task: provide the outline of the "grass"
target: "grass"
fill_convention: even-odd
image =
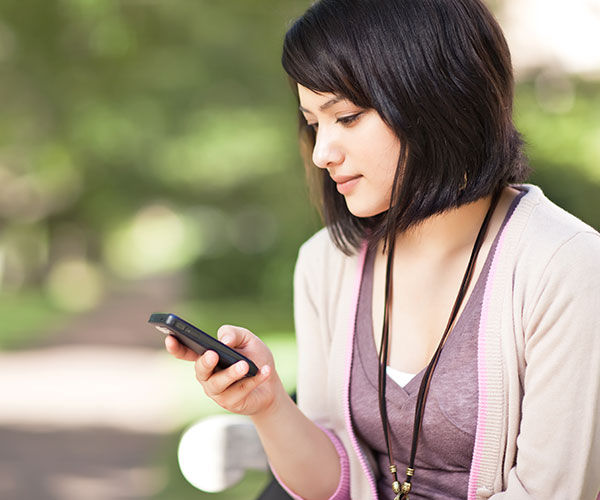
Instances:
[[[10,293],[6,292],[0,294],[0,316],[1,320],[0,335],[0,349],[4,350],[28,347],[49,331],[57,327],[67,319],[69,315],[56,309],[40,291],[31,291],[30,292]]]

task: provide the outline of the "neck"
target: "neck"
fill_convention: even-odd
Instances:
[[[429,217],[418,225],[398,235],[396,241],[396,253],[405,255],[409,257],[415,257],[431,259],[445,259],[461,253],[471,248],[491,202],[491,195],[472,203]]]

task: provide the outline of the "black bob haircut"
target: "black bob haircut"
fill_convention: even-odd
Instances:
[[[336,94],[363,108],[374,109],[399,138],[401,146],[389,210],[375,217],[359,218],[352,215],[326,170],[315,168],[309,156],[315,144],[315,133],[300,114],[300,137],[309,175],[319,187],[321,213],[336,245],[346,253],[353,253],[366,237],[372,245],[383,239],[388,242],[400,231],[406,230],[430,216],[480,199],[509,184],[524,181],[530,171],[522,151],[522,140],[513,123],[512,112],[514,85],[509,49],[499,26],[488,8],[480,0],[320,0],[313,4],[290,28],[285,37],[281,63],[291,80],[315,92]]]

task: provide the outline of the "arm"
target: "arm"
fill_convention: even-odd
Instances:
[[[312,477],[312,481],[328,481],[331,500],[346,500],[350,498],[350,467],[347,453],[342,443],[333,431],[340,422],[344,416],[334,414],[343,395],[331,394],[331,351],[334,318],[339,312],[340,303],[338,286],[342,286],[341,276],[350,277],[350,281],[354,282],[355,278],[354,262],[348,267],[349,262],[333,244],[327,231],[323,229],[301,247],[297,261],[294,276],[294,312],[298,357],[297,395],[298,407],[302,413],[318,426],[322,433],[330,442],[330,450],[335,450],[337,454],[329,456],[329,469],[321,469]],[[276,465],[272,463],[275,474],[282,484],[294,498],[300,498],[294,493],[301,491],[281,475]],[[337,402],[332,404],[332,398]]]
[[[525,369],[522,379],[523,393],[520,431],[517,440],[516,464],[510,472],[505,491],[492,496],[494,500],[566,499],[595,500],[600,490],[600,237],[592,233],[581,233],[560,247],[545,268],[533,298],[524,305],[523,315],[525,328]]]
[[[247,330],[239,327],[225,326],[219,329],[218,336],[221,341],[252,359],[261,367],[258,374],[251,378],[243,378],[248,369],[247,363],[241,361],[225,370],[214,372],[219,356],[210,350],[200,357],[168,335],[166,341],[167,351],[179,358],[195,362],[196,376],[206,394],[222,407],[234,413],[249,415],[253,421],[272,467],[281,480],[292,490],[306,500],[323,500],[331,497],[337,489],[340,473],[340,459],[335,445],[325,432],[304,415],[288,396],[275,370],[273,358],[269,350],[257,337]]]

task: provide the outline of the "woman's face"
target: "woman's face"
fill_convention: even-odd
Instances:
[[[330,176],[337,185],[337,189],[345,198],[349,211],[357,217],[370,217],[386,211],[389,207],[394,177],[400,152],[400,141],[375,110],[361,108],[349,101],[330,93],[316,93],[298,84],[300,108],[308,124],[314,128],[316,133],[316,140],[312,158],[316,166],[327,170]]]

